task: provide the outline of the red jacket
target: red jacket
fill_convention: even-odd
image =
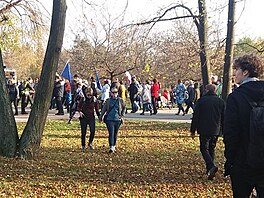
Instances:
[[[159,92],[160,88],[158,83],[154,83],[151,88],[151,96],[156,97],[156,99],[159,95]]]

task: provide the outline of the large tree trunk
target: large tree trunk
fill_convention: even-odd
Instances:
[[[234,40],[234,29],[235,9],[235,0],[229,0],[229,5],[227,29],[227,35],[225,53],[224,68],[223,79],[222,98],[226,101],[228,95],[231,91],[231,90],[232,82],[231,84],[232,76],[232,68],[234,45],[233,46]]]
[[[198,0],[199,14],[199,21],[198,32],[200,44],[200,52],[199,54],[201,63],[201,67],[203,86],[209,84],[210,63],[209,61],[208,50],[208,25],[206,7],[205,0]]]
[[[50,35],[46,52],[43,65],[39,84],[37,88],[34,103],[26,126],[21,137],[19,144],[19,149],[18,149],[20,157],[28,159],[34,158],[38,153],[45,124],[51,100],[54,83],[55,75],[57,70],[59,57],[60,56],[65,26],[66,8],[66,0],[53,0],[53,9],[51,26]]]
[[[2,54],[0,48],[0,101],[0,155],[9,157],[13,157],[16,153],[17,146],[18,140],[18,135],[17,128],[9,97],[9,96],[7,92],[7,87],[6,80],[4,72]]]

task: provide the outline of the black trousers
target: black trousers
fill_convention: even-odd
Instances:
[[[207,172],[213,167],[215,166],[214,162],[215,156],[215,149],[218,138],[219,137],[214,135],[214,136],[201,135],[199,136],[200,142],[200,151],[202,155],[206,165],[206,168]]]
[[[22,94],[21,97],[21,113],[25,113],[25,109],[27,104],[27,96],[24,94]]]
[[[246,176],[247,174],[247,170],[239,169],[239,168],[234,166],[231,170],[231,175],[230,173],[232,187],[233,195],[234,198],[248,198],[255,187],[257,193],[257,197],[260,198],[264,198],[264,180],[263,175],[257,175],[253,177],[256,178],[255,181],[249,181],[248,177]],[[250,178],[251,180],[252,180],[252,178]]]
[[[82,118],[80,118],[81,132],[81,143],[83,147],[85,147],[86,137],[87,130],[87,126],[89,125],[90,133],[89,140],[89,144],[91,144],[93,142],[95,134],[95,118],[88,119],[84,117]]]
[[[58,96],[56,96],[55,98],[57,109],[58,107],[58,113],[64,113],[63,108],[62,101],[62,97]]]
[[[156,97],[152,96],[151,97],[152,105],[153,109],[153,113],[156,114],[157,114],[157,102],[158,102]]]

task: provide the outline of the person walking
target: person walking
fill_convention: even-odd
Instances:
[[[188,85],[187,90],[188,94],[188,98],[185,101],[185,102],[187,106],[185,110],[185,114],[188,114],[189,108],[193,108],[191,109],[194,110],[194,104],[195,94],[194,85],[192,80],[191,80],[187,83]]]
[[[15,110],[15,114],[13,115],[18,115],[18,105],[19,91],[14,79],[9,79],[8,81],[8,85],[7,85],[10,101],[12,105],[13,102]]]
[[[195,131],[197,131],[199,135],[200,145],[200,151],[202,155],[206,165],[206,173],[208,177],[208,180],[213,180],[218,169],[218,168],[215,164],[215,149],[219,135],[223,126],[224,117],[225,105],[224,101],[218,97],[217,98],[216,91],[217,87],[213,84],[207,84],[206,87],[206,94],[197,101],[194,112],[191,124],[191,130],[190,128],[192,139],[195,135]]]
[[[63,107],[62,102],[63,95],[64,93],[64,83],[61,79],[61,77],[56,75],[55,78],[55,80],[53,92],[55,98],[56,106],[58,110],[58,112],[54,115],[64,115]]]
[[[81,138],[82,150],[84,151],[86,147],[86,139],[87,127],[89,124],[90,134],[89,139],[88,146],[91,150],[94,149],[93,142],[95,134],[95,118],[94,114],[95,112],[99,119],[99,115],[100,117],[99,108],[99,104],[96,98],[93,94],[93,89],[91,88],[86,88],[84,91],[84,96],[80,101],[77,108],[80,116],[79,118],[80,122],[81,130]]]
[[[26,109],[28,97],[30,94],[30,92],[34,92],[34,88],[31,85],[32,80],[33,79],[29,78],[25,81],[24,82],[23,87],[21,87],[22,91],[21,92],[21,114],[28,114],[25,109]]]
[[[252,113],[252,103],[256,103],[263,102],[264,98],[264,82],[258,79],[263,73],[263,65],[260,59],[254,55],[244,55],[235,60],[234,64],[235,74],[235,83],[239,84],[239,87],[235,89],[228,97],[226,104],[226,109],[223,134],[225,147],[225,156],[226,160],[225,165],[225,177],[230,175],[233,194],[235,198],[249,197],[253,189],[255,188],[257,193],[257,197],[262,198],[264,197],[264,168],[263,164],[258,168],[254,167],[258,164],[250,165],[255,162],[249,158],[251,158],[264,161],[263,153],[256,152],[252,153],[250,151],[252,145],[259,149],[263,148],[263,126],[263,120],[258,125],[258,127],[262,128],[260,139],[261,145],[257,144],[259,140],[254,140],[252,137],[252,126],[250,122]]]
[[[111,90],[111,97],[107,99],[102,109],[99,119],[101,123],[104,116],[104,121],[106,124],[107,129],[109,134],[108,138],[109,144],[109,153],[112,153],[116,151],[116,145],[119,128],[124,121],[123,116],[124,118],[125,110],[125,103],[122,98],[118,97],[118,89],[114,86]]]
[[[128,92],[122,80],[120,81],[120,85],[118,89],[118,96],[122,98],[125,103],[126,103],[128,95]],[[127,113],[127,109],[126,107],[125,113]]]
[[[185,110],[184,112],[183,104],[185,100],[185,95],[184,97],[186,90],[186,89],[180,78],[178,81],[178,83],[175,89],[176,101],[178,108],[178,113],[177,111],[176,115],[179,115],[182,110],[183,113],[183,117],[185,114]]]
[[[137,103],[136,99],[138,95],[139,90],[138,87],[138,83],[135,76],[132,77],[132,82],[128,88],[129,94],[131,105],[132,108],[131,113],[136,113],[134,112],[138,111],[139,107]]]
[[[142,97],[143,109],[142,113],[139,115],[144,115],[145,111],[149,111],[151,116],[152,114],[152,108],[153,110],[152,105],[151,90],[151,86],[148,80],[145,85],[143,85]]]
[[[151,100],[153,109],[153,113],[154,115],[157,114],[157,107],[159,94],[160,88],[160,86],[156,79],[153,79],[153,85],[152,85],[150,90],[151,92]]]

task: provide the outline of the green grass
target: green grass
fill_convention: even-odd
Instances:
[[[7,197],[185,197],[231,197],[231,192],[229,180],[223,177],[223,146],[222,139],[220,139],[217,148],[217,163],[220,169],[214,181],[208,181],[204,173],[204,163],[200,155],[198,137],[193,140],[189,137],[189,124],[182,124],[158,122],[126,121],[125,125],[121,127],[118,138],[117,147],[117,152],[113,154],[108,154],[108,146],[107,131],[104,124],[97,124],[96,129],[96,136],[94,141],[95,149],[96,150],[81,152],[80,133],[79,123],[75,120],[70,126],[63,121],[49,121],[46,125],[42,141],[40,156],[35,160],[26,161],[15,159],[0,157],[0,174],[1,178],[0,187],[0,197]],[[19,124],[19,130],[21,131],[24,124]]]

